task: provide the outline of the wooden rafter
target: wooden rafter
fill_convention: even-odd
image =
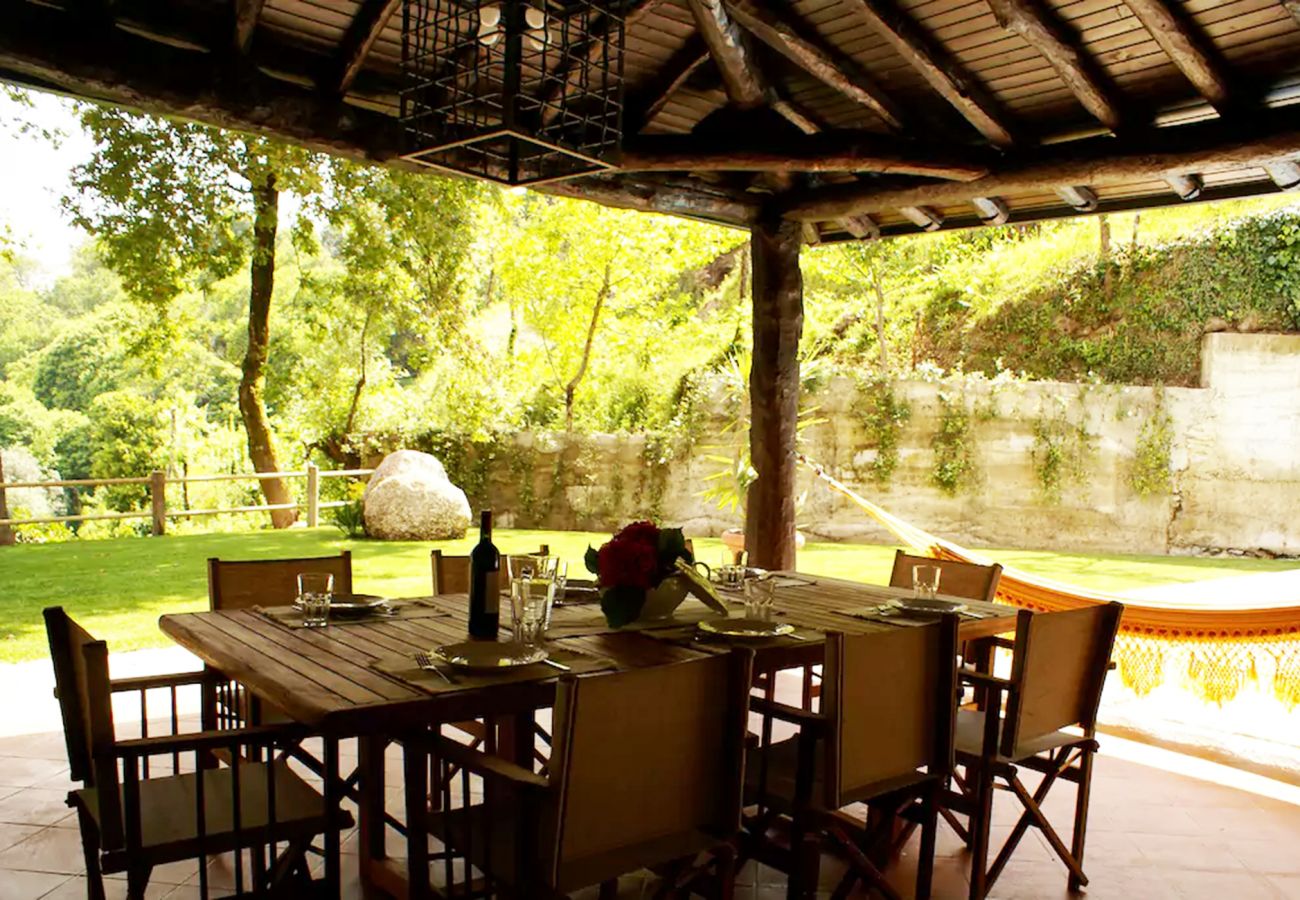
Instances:
[[[895,103],[849,59],[818,40],[803,34],[789,21],[755,0],[728,0],[726,7],[736,21],[757,38],[817,79],[871,110],[895,130],[902,129],[903,118]]]
[[[236,49],[240,52],[245,54],[249,51],[265,0],[234,0],[235,20],[235,30],[234,41]]]
[[[795,219],[825,221],[863,213],[870,214],[909,206],[969,204],[976,197],[1013,196],[1018,194],[1064,190],[1073,185],[1105,186],[1164,179],[1192,171],[1203,175],[1265,166],[1295,157],[1300,150],[1300,108],[1282,108],[1240,123],[1215,120],[1167,128],[1122,143],[1109,137],[1084,140],[1050,155],[1045,152],[1010,163],[986,176],[969,182],[942,182],[886,189],[865,184],[822,187],[788,198],[783,207],[784,214]]]
[[[1166,176],[1166,182],[1170,187],[1181,199],[1189,201],[1197,199],[1201,194],[1204,188],[1203,180],[1197,175],[1173,173]]]
[[[1206,42],[1188,23],[1176,15],[1164,0],[1126,0],[1127,5],[1178,68],[1211,104],[1222,111],[1230,101],[1229,80],[1219,65],[1205,49]]]
[[[339,95],[347,94],[363,67],[370,52],[393,14],[400,8],[402,0],[365,0],[354,17],[344,36],[338,58],[336,77],[328,87]]]
[[[1120,105],[1103,82],[1093,63],[1077,41],[1043,4],[1027,0],[987,0],[1002,28],[1021,36],[1047,60],[1086,110],[1108,128],[1114,130],[1124,125]]]
[[[590,34],[569,48],[567,59],[556,75],[556,80],[551,90],[542,97],[542,124],[550,124],[560,115],[564,107],[564,100],[584,66],[575,64],[580,58],[586,65],[596,60],[604,50],[611,27],[617,24],[615,19],[603,17],[591,26]],[[661,4],[664,0],[638,0],[624,13],[624,29],[633,28],[646,16]]]
[[[1278,160],[1265,167],[1270,177],[1281,191],[1300,191],[1300,165],[1290,160]]]
[[[728,97],[732,104],[743,109],[757,108],[767,102],[767,93],[764,79],[753,65],[744,35],[731,17],[722,0],[688,0],[689,7],[695,19],[698,30],[721,74]]]
[[[654,120],[663,110],[679,90],[703,67],[710,61],[711,57],[701,38],[697,35],[687,42],[669,61],[658,74],[651,85],[627,101],[625,117],[625,133],[637,134]]]
[[[1287,9],[1296,20],[1299,25],[1300,23],[1300,0],[1281,0],[1282,5]]]
[[[975,197],[972,201],[982,222],[987,225],[1001,225],[1009,221],[1011,213],[1009,205],[1002,198],[994,197]]]
[[[1012,133],[995,103],[963,68],[943,52],[927,34],[890,0],[850,0],[849,6],[863,17],[874,31],[887,41],[899,55],[924,76],[933,88],[962,114],[989,142],[997,146],[1010,146],[1014,141]]]
[[[759,136],[742,135],[731,141],[689,135],[642,138],[625,146],[621,166],[624,171],[684,171],[703,172],[720,171],[775,172],[865,172],[890,173],[969,181],[987,174],[987,166],[958,154],[937,154],[910,147],[897,141],[885,140],[878,135],[849,132],[825,132],[790,140],[776,141]]]
[[[1055,191],[1068,205],[1081,212],[1091,212],[1096,210],[1101,202],[1098,196],[1090,187],[1082,185],[1065,185],[1056,187]]]

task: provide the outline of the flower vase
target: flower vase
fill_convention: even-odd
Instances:
[[[686,598],[689,592],[688,583],[682,577],[674,575],[664,578],[658,586],[647,591],[645,601],[637,618],[638,621],[669,618]]]

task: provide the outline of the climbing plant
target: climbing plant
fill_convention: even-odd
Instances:
[[[931,481],[947,495],[954,495],[974,483],[977,473],[974,450],[971,440],[971,418],[967,409],[964,396],[954,396],[941,391],[938,395],[940,410],[938,427],[931,441],[934,458]]]
[[[1051,503],[1059,503],[1065,486],[1083,484],[1095,455],[1096,438],[1087,428],[1086,411],[1081,413],[1079,421],[1071,421],[1062,399],[1058,397],[1055,410],[1051,414],[1039,416],[1034,423],[1034,445],[1031,453],[1035,474],[1044,498]]]
[[[1173,422],[1165,407],[1163,391],[1157,391],[1155,408],[1145,421],[1140,429],[1128,478],[1129,485],[1138,496],[1143,497],[1168,494],[1171,489],[1171,456],[1173,441]]]
[[[889,483],[897,467],[899,459],[898,443],[902,429],[911,416],[910,404],[896,395],[892,380],[878,376],[859,380],[856,399],[853,409],[863,430],[867,445],[878,452],[869,467],[870,478],[877,484],[883,486]]]

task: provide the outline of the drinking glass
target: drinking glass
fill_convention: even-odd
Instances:
[[[567,562],[557,557],[552,557],[551,576],[554,586],[552,600],[548,607],[546,621],[546,626],[549,627],[550,621],[550,610],[556,599],[563,600],[565,596],[565,589],[567,585]]]
[[[913,565],[913,587],[914,597],[921,599],[934,599],[938,592],[940,582],[941,568],[936,565]]]
[[[772,616],[775,591],[775,583],[769,578],[762,577],[744,580],[745,612],[747,618],[765,622],[771,621]]]
[[[333,579],[332,574],[316,573],[299,573],[297,578],[299,602],[301,606],[305,627],[324,627],[328,621],[329,606],[332,593]]]
[[[734,589],[740,588],[745,579],[746,567],[738,565],[729,564],[717,567],[714,571],[717,583],[723,588]]]
[[[555,559],[554,557],[538,555],[508,555],[506,559],[508,573],[511,581],[521,578],[534,577],[540,577],[553,571]]]
[[[523,577],[511,580],[511,597],[512,629],[515,641],[529,647],[540,645],[543,640],[554,595],[554,581],[546,578]]]

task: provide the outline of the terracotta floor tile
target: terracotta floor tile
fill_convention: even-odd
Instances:
[[[55,889],[68,880],[69,876],[56,874],[7,870],[0,869],[0,900],[34,900],[42,897]]]
[[[51,825],[75,815],[66,803],[67,792],[32,788],[18,790],[0,800],[0,823],[35,825]]]
[[[39,831],[0,853],[0,868],[60,873],[68,875],[79,875],[84,873],[84,854],[79,830],[50,827]]]
[[[1205,872],[1173,872],[1168,878],[1180,897],[1190,900],[1278,900],[1282,896],[1266,877],[1243,871],[1239,873]]]
[[[1240,860],[1246,869],[1259,874],[1300,876],[1300,848],[1295,841],[1257,840],[1246,839],[1248,835],[1242,838],[1228,841],[1227,849]]]
[[[1221,871],[1236,872],[1244,869],[1240,859],[1232,853],[1224,843],[1195,836],[1152,834],[1134,835],[1134,841],[1141,853],[1157,868],[1190,871]]]
[[[29,787],[41,785],[61,775],[66,776],[68,769],[66,762],[46,759],[8,756],[0,756],[0,786],[13,787]]]
[[[1300,900],[1300,876],[1267,876],[1268,883],[1286,900]]]
[[[0,853],[41,830],[43,826],[7,824],[0,824]]]

